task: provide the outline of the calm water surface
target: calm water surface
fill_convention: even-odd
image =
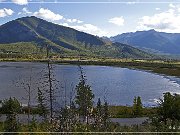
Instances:
[[[99,97],[103,100],[107,100],[111,105],[131,105],[133,101],[134,96],[141,96],[144,105],[155,105],[156,100],[163,97],[162,96],[163,93],[169,91],[173,93],[180,93],[180,78],[165,76],[137,70],[133,70],[125,68],[104,66],[82,66],[86,76],[87,82],[91,87],[95,96],[95,103]],[[39,81],[40,81],[45,70],[46,65],[42,63],[18,62],[0,62],[0,99],[4,99],[10,97],[15,97],[22,101],[25,105],[27,96],[26,91],[21,83],[29,81],[29,76],[32,75],[33,95],[33,103],[36,103],[36,95],[37,89],[40,85]],[[79,75],[80,75],[78,66],[74,65],[54,65],[54,73],[56,78],[59,82],[58,84],[59,88],[60,88],[56,94],[58,102],[63,102],[66,94],[67,99],[71,94],[69,93],[74,93],[74,89],[77,84],[79,80]]]

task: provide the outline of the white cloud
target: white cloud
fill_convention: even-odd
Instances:
[[[77,20],[77,23],[83,23],[83,21],[79,20]]]
[[[158,11],[161,9],[159,8],[154,8]]]
[[[67,23],[63,23],[58,25],[62,25],[68,27],[69,27],[69,24]]]
[[[34,14],[33,15],[47,20],[54,21],[60,20],[63,19],[63,16],[59,15],[61,14],[56,14],[48,9],[40,8],[38,12],[34,12]]]
[[[91,24],[85,23],[83,21],[76,19],[67,19],[62,16],[63,15],[57,14],[48,9],[40,8],[38,11],[34,12],[29,11],[26,7],[24,7],[21,12],[17,13],[20,15],[23,14],[21,15],[26,15],[30,14],[33,15],[37,17],[44,18],[42,19],[48,20],[55,23],[54,21],[61,21],[63,22],[59,25],[67,26],[65,27],[70,27],[78,30],[81,31],[91,34],[101,36],[106,36],[107,34],[107,32],[96,26]],[[5,9],[0,9],[0,17],[3,17],[12,15],[14,12],[10,9],[9,9],[3,8]],[[56,23],[57,25],[57,22]]]
[[[28,0],[12,0],[13,3],[20,5],[27,5],[28,4]]]
[[[174,5],[172,6],[173,5],[169,6],[171,8],[166,11],[159,13],[155,14],[152,16],[144,16],[139,20],[137,29],[140,30],[154,29],[158,31],[167,32],[176,33],[180,33],[180,6],[178,5],[174,7]]]
[[[83,23],[83,21],[76,19],[66,19],[67,22],[72,23]]]
[[[21,14],[25,15],[32,14],[32,12],[30,12],[25,6],[22,10],[22,12],[19,12],[18,15],[22,15]]]
[[[123,26],[124,24],[124,20],[123,16],[119,17],[116,17],[109,19],[109,23],[112,23],[119,26]]]
[[[25,6],[22,10],[24,13],[31,14],[33,12],[30,12]]]
[[[107,32],[94,25],[90,24],[75,25],[70,25],[66,23],[61,23],[63,24],[59,24],[67,27],[75,28],[74,29],[85,32],[91,34],[101,36],[106,36],[107,34]]]
[[[107,33],[107,32],[101,29],[96,26],[91,24],[83,23],[83,21],[76,19],[67,19],[60,15],[61,14],[56,14],[51,11],[48,9],[40,8],[39,11],[32,13],[33,15],[44,19],[49,20],[53,22],[54,21],[64,21],[64,23],[61,23],[59,24],[67,27],[70,27],[78,30],[81,31],[95,35],[102,36],[106,35]],[[25,12],[30,12],[26,9],[24,9]]]
[[[21,10],[23,11],[18,13],[19,15],[22,14],[24,15],[31,14],[37,17],[44,18],[42,19],[48,20],[52,22],[57,24],[58,23],[53,21],[62,21],[62,23],[59,23],[59,24],[64,26],[73,28],[78,30],[81,31],[95,35],[102,36],[104,36],[108,33],[94,25],[85,23],[83,21],[76,19],[67,19],[60,15],[61,14],[56,14],[48,9],[40,8],[39,11],[35,12],[34,13],[30,11],[26,8],[26,7]]]
[[[169,4],[170,9],[171,8],[175,8],[176,6],[175,5],[171,3],[172,4]]]
[[[2,9],[0,9],[0,17],[3,17],[10,16],[15,12],[13,10],[4,8]]]

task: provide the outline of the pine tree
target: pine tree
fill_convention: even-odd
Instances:
[[[109,113],[108,104],[106,100],[103,107],[103,121],[104,129],[106,129],[107,131],[109,119]]]
[[[172,128],[173,130],[173,126],[175,129],[175,125],[180,121],[180,95],[176,94],[173,95],[169,92],[165,93],[164,94],[163,99],[160,100],[158,110],[157,112],[159,121],[162,121],[167,127],[168,123]]]
[[[137,99],[138,98],[134,97],[133,104],[133,115],[136,116],[137,116]]]
[[[6,115],[5,128],[4,126],[5,132],[17,132],[19,128],[19,123],[17,121],[16,117],[18,113],[20,110],[20,104],[18,100],[14,98],[11,98],[10,96],[9,100],[7,100],[3,101],[2,106],[3,113],[7,114]]]
[[[86,84],[86,80],[84,75],[82,71],[82,69],[79,65],[79,67],[81,74],[80,81],[78,85],[77,85],[75,89],[77,92],[76,99],[75,101],[78,106],[78,113],[81,114],[79,115],[83,117],[83,121],[87,123],[88,125],[89,121],[89,117],[92,111],[93,107],[93,102],[94,94],[93,94],[90,86]]]
[[[141,97],[138,96],[137,99],[135,96],[133,103],[133,114],[136,118],[137,117],[142,115],[142,111],[143,107],[142,106]]]
[[[101,129],[102,124],[103,114],[102,115],[103,111],[103,106],[102,106],[100,98],[98,98],[98,100],[96,108],[95,119],[95,123],[99,131],[100,127]]]
[[[100,117],[102,116],[102,106],[100,98],[98,98],[97,107],[96,106],[97,112],[97,116],[101,119]],[[101,121],[100,119],[99,121]]]
[[[142,115],[142,111],[143,107],[142,106],[141,97],[138,96],[137,101],[137,115],[140,116]]]

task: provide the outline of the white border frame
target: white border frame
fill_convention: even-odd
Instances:
[[[104,2],[106,1],[102,2],[99,1],[95,2],[88,1],[86,2],[81,1],[83,2],[77,1],[73,2],[67,1],[68,2],[53,1],[55,2],[49,1],[28,1],[28,3],[24,5],[33,4],[41,4],[45,3],[52,4],[171,4],[169,3],[176,4],[180,4],[180,1],[175,2],[173,1],[159,1],[155,2],[147,1],[146,2],[130,1],[124,2],[126,1],[118,2],[112,1],[111,3],[110,1]],[[180,134],[180,132],[0,132],[0,134],[8,133],[9,134],[19,133],[20,134],[75,134],[73,133],[80,134]],[[12,2],[0,1],[0,4],[16,4]],[[21,4],[20,6],[22,6]]]

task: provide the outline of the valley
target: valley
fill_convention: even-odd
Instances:
[[[77,131],[90,133],[94,132],[115,131],[152,131],[155,129],[158,131],[172,131],[175,129],[167,129],[166,125],[180,124],[174,118],[179,119],[180,66],[179,55],[180,50],[178,38],[180,34],[174,34],[158,32],[154,30],[144,31],[138,31],[134,33],[126,33],[109,38],[105,38],[86,33],[72,28],[53,23],[43,19],[33,16],[27,16],[10,21],[0,26],[0,98],[1,102],[0,112],[2,116],[0,119],[0,131],[49,131],[62,132]],[[157,120],[164,124],[159,125]],[[163,112],[168,111],[168,116]],[[161,117],[167,117],[167,119],[161,119]],[[20,127],[12,128],[17,125]],[[167,102],[167,106],[163,105]],[[167,120],[170,124],[166,124]]]

